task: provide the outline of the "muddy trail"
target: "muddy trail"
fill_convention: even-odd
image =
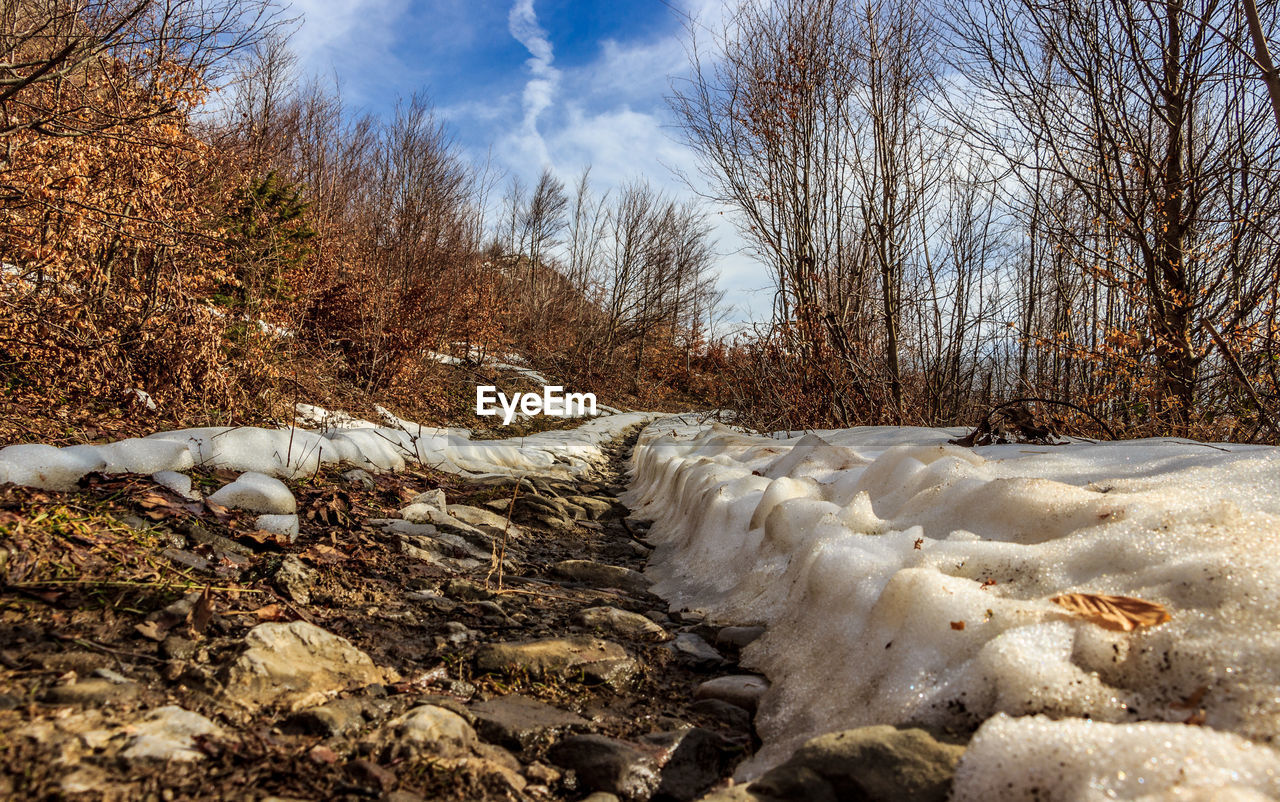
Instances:
[[[756,747],[750,714],[764,684],[736,670],[736,654],[759,630],[707,627],[694,615],[669,612],[640,573],[648,556],[644,526],[620,503],[634,432],[606,448],[607,463],[581,481],[529,478],[479,486],[424,469],[379,474],[333,468],[289,485],[297,500],[301,531],[294,539],[257,530],[248,515],[162,487],[148,476],[89,476],[69,494],[0,486],[0,797],[22,799],[229,799],[690,800],[727,785],[732,769]],[[220,487],[236,474],[193,471],[197,491]]]

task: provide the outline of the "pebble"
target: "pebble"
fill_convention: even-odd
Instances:
[[[589,724],[586,720],[575,714],[524,696],[512,695],[499,697],[472,704],[469,709],[474,717],[477,730],[483,739],[520,751],[528,749],[557,733],[569,729],[584,728]],[[530,779],[541,780],[531,775]]]
[[[703,682],[695,689],[694,699],[717,699],[737,706],[751,712],[756,712],[759,700],[769,688],[769,680],[757,675],[728,675]]]
[[[663,628],[643,615],[611,607],[606,606],[583,609],[575,615],[575,621],[584,627],[605,631],[618,636],[644,641],[657,642],[668,640],[671,636]]]
[[[609,641],[585,637],[569,637],[485,645],[477,652],[475,660],[477,670],[490,673],[524,672],[532,676],[557,675],[567,679],[583,678],[619,689],[626,687],[640,667],[620,645]]]
[[[131,734],[129,744],[121,754],[126,760],[164,762],[173,761],[190,762],[204,759],[204,753],[197,749],[194,740],[196,736],[222,736],[223,732],[217,725],[203,716],[176,706],[167,706],[152,711],[142,721],[134,723],[128,730]]]

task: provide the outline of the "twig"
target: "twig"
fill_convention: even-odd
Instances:
[[[1280,429],[1265,406],[1253,385],[1235,357],[1214,326],[1207,319],[1202,325],[1226,360],[1236,377],[1244,386],[1257,408],[1260,418],[1273,433],[1280,437]]]

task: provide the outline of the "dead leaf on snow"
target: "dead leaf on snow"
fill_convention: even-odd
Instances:
[[[1069,613],[1109,630],[1129,632],[1142,628],[1156,626],[1170,620],[1171,616],[1165,607],[1159,604],[1132,597],[1082,593],[1057,595],[1049,599]]]

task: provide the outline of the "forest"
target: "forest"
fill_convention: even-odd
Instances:
[[[479,365],[488,356],[519,359],[609,403],[647,409],[724,408],[755,429],[971,424],[997,404],[1027,398],[1053,426],[1073,434],[1275,441],[1280,393],[1279,123],[1269,88],[1280,90],[1266,43],[1275,29],[1273,4],[1131,0],[1091,2],[744,0],[715,27],[688,20],[689,71],[671,77],[672,134],[698,153],[700,174],[683,176],[700,200],[670,196],[641,175],[626,186],[597,190],[586,165],[567,175],[547,164],[532,183],[468,159],[427,95],[412,92],[386,117],[353,111],[327,81],[300,74],[288,41],[296,19],[272,0],[11,0],[0,10],[0,205],[0,370],[5,440],[71,436],[70,428],[131,419],[128,403],[142,389],[171,422],[281,420],[296,402],[361,404],[377,397],[422,420],[464,421],[472,397],[440,370],[439,353]],[[719,254],[708,220],[719,209],[732,216],[773,294],[768,318],[734,325],[716,280]]]

